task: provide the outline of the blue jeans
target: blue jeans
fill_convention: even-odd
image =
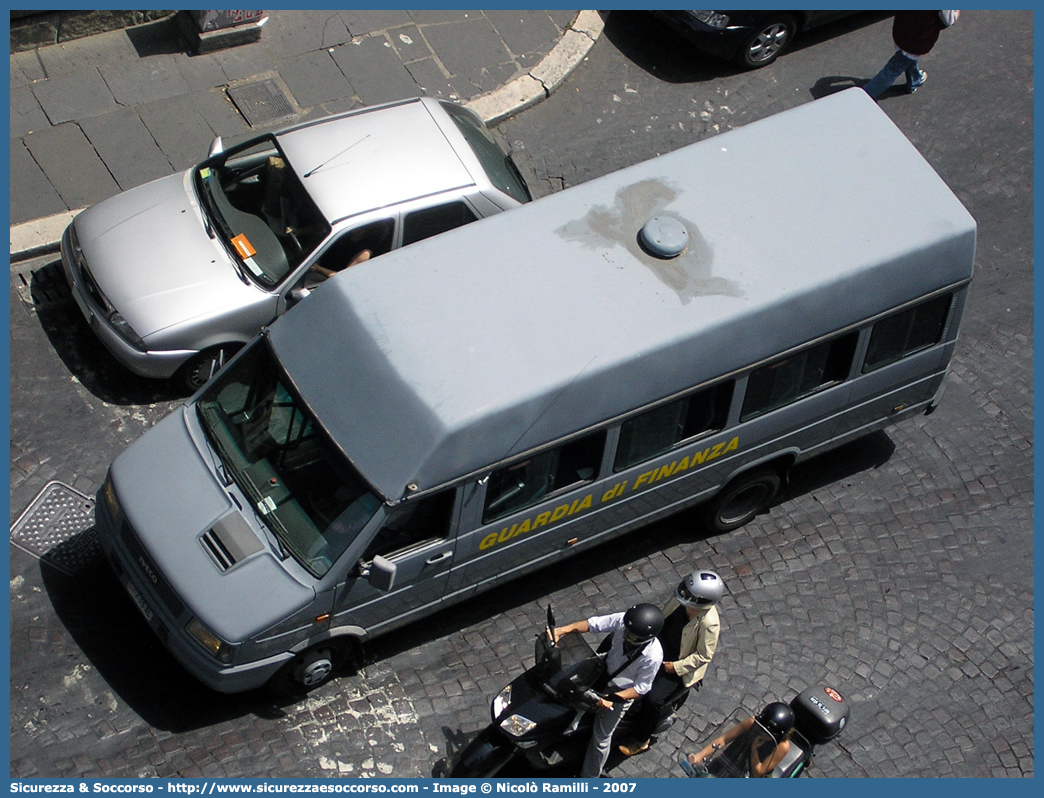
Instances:
[[[902,51],[897,49],[893,55],[879,73],[863,86],[864,90],[875,100],[895,82],[901,73],[905,72],[908,88],[918,88],[923,81],[917,58],[912,58]]]

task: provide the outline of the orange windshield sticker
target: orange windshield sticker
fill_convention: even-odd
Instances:
[[[231,243],[240,257],[244,260],[256,254],[256,251],[244,234],[240,234],[231,239]]]

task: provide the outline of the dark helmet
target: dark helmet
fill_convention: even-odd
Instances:
[[[794,714],[792,709],[788,704],[781,702],[773,702],[765,706],[757,718],[758,723],[770,733],[778,743],[794,727]]]
[[[705,570],[696,570],[684,578],[678,585],[675,595],[680,604],[693,608],[717,603],[722,598],[724,591],[724,583],[716,572]]]
[[[642,603],[631,607],[624,613],[625,641],[634,644],[643,644],[655,638],[663,628],[664,618],[659,608],[652,604]]]

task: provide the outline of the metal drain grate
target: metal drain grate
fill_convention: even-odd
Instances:
[[[250,126],[254,127],[293,116],[295,112],[289,101],[274,81],[268,79],[261,82],[227,89],[229,96]]]
[[[13,545],[71,576],[97,560],[101,552],[93,526],[95,500],[60,482],[52,481],[46,485],[11,527],[10,538]]]
[[[40,310],[73,302],[71,291],[59,264],[54,263],[35,270],[25,268],[12,271],[12,282],[21,301],[31,313]]]

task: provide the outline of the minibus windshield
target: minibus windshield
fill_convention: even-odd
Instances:
[[[230,477],[246,495],[258,517],[275,538],[282,556],[291,555],[315,577],[323,577],[379,508],[380,501],[325,436],[304,405],[290,390],[266,344],[260,339],[229,368],[212,380],[197,401],[197,414],[201,424]]]

